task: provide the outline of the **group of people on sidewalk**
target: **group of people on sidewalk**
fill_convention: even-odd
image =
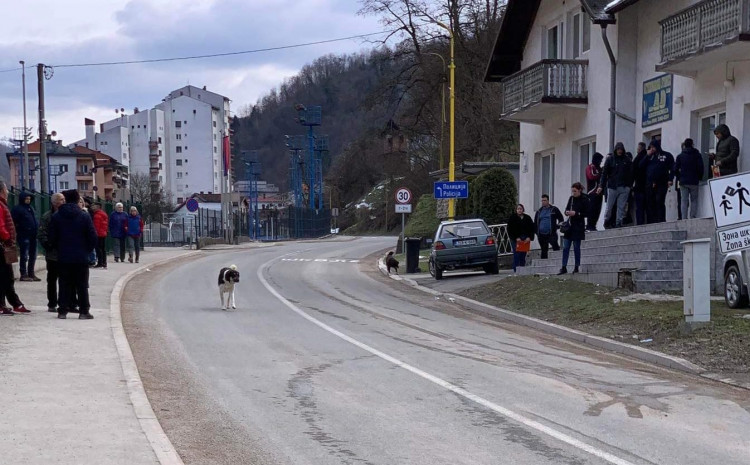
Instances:
[[[558,274],[566,274],[570,250],[574,248],[575,262],[573,273],[578,273],[581,260],[581,241],[585,240],[585,231],[597,231],[603,201],[606,197],[605,228],[618,228],[631,223],[634,216],[636,225],[666,222],[666,197],[669,190],[676,182],[679,187],[680,219],[697,218],[699,185],[704,176],[704,160],[700,152],[694,148],[694,141],[688,138],[682,144],[682,150],[675,160],[672,154],[663,150],[659,139],[654,139],[648,144],[638,143],[636,158],[626,151],[624,143],[618,142],[602,167],[603,155],[596,152],[586,170],[587,191],[583,192],[583,185],[578,181],[571,186],[571,195],[563,212],[550,203],[548,194],[542,194],[540,207],[533,221],[522,205],[518,203],[515,214],[508,219],[507,229],[514,255],[513,270],[525,265],[526,255],[535,236],[539,243],[542,259],[547,259],[549,248],[559,251],[558,230],[563,236],[562,266]],[[714,176],[724,176],[738,173],[739,141],[732,135],[726,124],[715,127],[714,133],[717,139],[716,150],[710,157]]]
[[[77,190],[68,190],[51,195],[51,208],[38,220],[31,204],[32,196],[23,192],[19,197],[19,204],[10,211],[7,206],[8,190],[5,181],[0,181],[0,241],[2,248],[0,271],[0,314],[29,313],[15,291],[12,264],[19,260],[20,281],[41,281],[34,273],[38,242],[43,247],[47,266],[47,289],[48,311],[57,313],[59,319],[66,319],[69,312],[79,313],[79,319],[92,319],[88,292],[89,282],[89,268],[107,269],[106,239],[109,235],[115,241],[114,254],[116,262],[125,262],[125,248],[129,251],[129,262],[133,263],[133,251],[137,264],[140,257],[140,239],[143,229],[143,222],[135,206],[131,207],[129,215],[125,213],[122,203],[116,204],[114,212],[108,216],[99,202],[86,203]],[[6,299],[12,308],[5,306]]]

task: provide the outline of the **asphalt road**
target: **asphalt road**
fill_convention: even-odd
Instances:
[[[372,254],[392,245],[392,240],[362,238],[347,242],[294,243],[270,248],[209,253],[203,258],[174,264],[137,278],[127,289],[123,320],[148,394],[161,423],[186,464],[602,464],[750,464],[750,393],[598,351],[523,328],[484,318],[380,276]],[[237,311],[221,311],[216,283],[219,267],[237,264],[242,277],[237,292]]]

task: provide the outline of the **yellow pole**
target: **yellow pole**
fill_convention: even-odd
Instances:
[[[455,75],[454,48],[454,36],[452,30],[445,24],[438,22],[437,24],[448,31],[450,40],[450,62],[449,66],[450,74],[450,111],[449,134],[449,182],[455,181],[455,162],[454,157],[455,143]],[[455,220],[455,199],[450,197],[448,208],[449,221]]]

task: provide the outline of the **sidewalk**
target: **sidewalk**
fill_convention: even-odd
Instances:
[[[143,430],[144,417],[131,402],[128,384],[140,384],[124,373],[115,335],[119,321],[110,316],[110,298],[117,281],[130,272],[156,262],[195,252],[187,250],[149,248],[141,254],[141,264],[115,263],[110,257],[109,270],[92,269],[90,280],[91,312],[96,318],[88,321],[78,320],[76,314],[69,314],[67,320],[58,320],[55,314],[46,312],[46,273],[38,274],[44,281],[34,283],[16,282],[16,290],[32,314],[0,317],[0,459],[0,463],[41,465],[58,464],[160,464],[154,451],[160,444],[152,445]]]

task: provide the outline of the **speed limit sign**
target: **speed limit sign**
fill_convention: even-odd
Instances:
[[[409,204],[412,199],[412,194],[410,190],[406,188],[399,188],[396,192],[395,197],[397,203],[402,204]]]

